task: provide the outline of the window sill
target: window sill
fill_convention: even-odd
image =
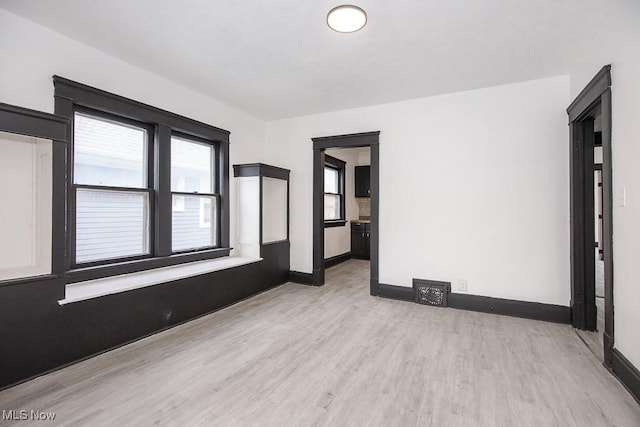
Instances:
[[[324,223],[324,227],[327,228],[336,227],[345,226],[347,222],[346,220],[333,220],[331,221],[325,221]]]
[[[185,278],[232,268],[261,261],[261,258],[237,257],[233,256],[209,260],[199,261],[173,266],[159,268],[133,273],[68,284],[65,289],[65,298],[57,302],[62,305],[141,288],[160,284]]]
[[[132,273],[140,272],[199,261],[210,260],[229,256],[230,248],[217,248],[192,252],[178,253],[165,257],[160,257],[146,258],[135,260],[75,269],[67,272],[66,275],[68,283],[83,282],[91,280]]]

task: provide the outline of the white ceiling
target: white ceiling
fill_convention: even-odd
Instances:
[[[208,95],[263,119],[269,120],[382,103],[566,74],[577,55],[583,54],[606,18],[602,0],[348,0],[368,11],[368,24],[363,30],[350,34],[333,33],[326,25],[326,13],[341,2],[337,0],[244,0],[238,1],[202,0],[0,0],[1,7],[142,68]]]

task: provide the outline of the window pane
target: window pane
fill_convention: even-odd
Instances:
[[[172,191],[179,192],[189,192],[212,193],[213,185],[213,145],[190,141],[174,136],[171,140],[171,169]]]
[[[325,168],[325,174],[324,193],[339,193],[339,174],[338,170],[326,167]]]
[[[183,198],[183,211],[173,211],[172,220],[172,248],[174,252],[184,250],[215,246],[217,242],[217,198],[209,196],[191,196],[173,195],[175,205],[175,198]]]
[[[325,194],[324,199],[324,219],[327,220],[341,219],[340,216],[340,195],[335,195]]]
[[[78,189],[76,201],[76,263],[78,263],[148,254],[149,248],[148,206],[149,202],[147,193],[140,193],[100,190]]]
[[[74,119],[74,182],[78,184],[124,187],[143,188],[147,186],[146,169],[147,133],[144,129],[100,118],[88,116],[77,112]]]
[[[34,276],[51,273],[52,181],[52,145],[51,141],[3,132],[0,132],[0,194],[4,203],[0,211],[0,252],[0,280]]]

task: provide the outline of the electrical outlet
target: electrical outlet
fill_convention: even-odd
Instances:
[[[467,282],[465,279],[461,279],[459,280],[458,281],[458,291],[463,292],[467,292]]]

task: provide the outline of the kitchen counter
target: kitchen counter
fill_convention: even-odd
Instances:
[[[359,224],[363,223],[361,224],[371,223],[371,221],[369,220],[350,220],[350,222],[355,224]]]

